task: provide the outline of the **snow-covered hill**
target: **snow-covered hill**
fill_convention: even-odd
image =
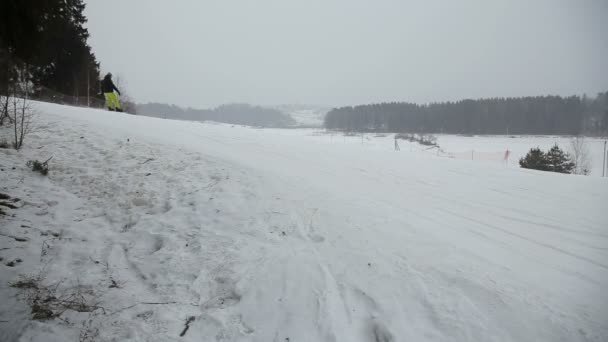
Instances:
[[[0,330],[1,341],[283,341],[608,341],[608,211],[608,182],[601,178],[553,174],[436,156],[403,148],[400,153],[387,148],[370,148],[364,143],[338,144],[335,137],[310,135],[310,131],[257,129],[218,124],[175,121],[39,103],[39,130],[30,137],[21,153],[0,148],[0,192],[19,198],[18,209],[6,209],[11,216],[0,216]],[[37,288],[54,289],[57,300],[85,302],[87,310],[72,305],[54,320],[32,320],[31,295],[36,290],[10,287],[22,276],[37,275]],[[24,163],[31,159],[45,160],[53,156],[47,178],[29,171]]]

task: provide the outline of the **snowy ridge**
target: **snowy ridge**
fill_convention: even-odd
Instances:
[[[21,153],[0,149],[0,192],[22,199],[22,205],[0,219],[0,295],[0,341],[77,341],[83,332],[97,333],[96,340],[145,341],[602,341],[608,340],[608,224],[608,184],[605,179],[558,175],[461,160],[445,159],[426,154],[360,148],[358,144],[330,144],[328,139],[289,131],[182,122],[38,103],[40,128]],[[61,291],[78,285],[92,292],[106,313],[65,311],[63,319],[34,322],[21,290],[9,286],[20,274],[43,272],[46,284],[58,284]],[[52,154],[51,172],[46,178],[28,171],[24,163],[30,159],[46,160]],[[10,268],[6,263],[19,257],[23,261]],[[194,319],[180,338],[189,317]]]

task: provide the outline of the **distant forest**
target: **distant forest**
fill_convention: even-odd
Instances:
[[[220,106],[214,109],[195,109],[189,108],[185,109],[177,106],[158,103],[137,104],[137,113],[141,115],[182,120],[205,121],[206,120],[225,123],[264,127],[274,127],[279,128],[292,126],[296,123],[292,117],[278,110],[245,104],[229,104]]]
[[[595,98],[572,96],[568,97],[552,96],[545,96],[514,98],[500,98],[458,101],[422,105],[401,102],[385,103],[336,108],[327,113],[324,123],[327,129],[361,132],[401,132],[424,133],[473,134],[527,134],[572,135],[584,134],[593,135],[608,135],[608,92],[598,94]]]

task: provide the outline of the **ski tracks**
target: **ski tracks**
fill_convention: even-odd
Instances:
[[[349,193],[350,182],[340,179],[337,169],[320,164],[318,170],[295,167],[295,175],[252,167],[221,159],[172,144],[156,145],[117,133],[98,135],[87,125],[74,123],[70,128],[49,126],[45,137],[32,136],[32,143],[44,141],[45,147],[31,153],[39,159],[53,152],[53,170],[48,179],[52,186],[64,190],[71,209],[60,214],[55,204],[39,204],[40,216],[55,229],[61,227],[61,239],[53,240],[45,255],[52,281],[73,281],[95,289],[107,314],[92,317],[92,325],[102,331],[101,340],[156,341],[323,341],[390,342],[405,340],[498,340],[497,336],[522,341],[530,331],[551,341],[567,335],[573,339],[602,340],[591,331],[604,332],[602,323],[590,324],[550,305],[548,298],[539,298],[535,289],[511,287],[506,266],[497,270],[500,261],[479,260],[445,236],[457,237],[447,222],[459,219],[482,236],[496,240],[489,247],[501,246],[500,234],[493,234],[486,221],[475,222],[435,208],[451,198],[434,199],[434,192],[403,204],[401,195],[382,190],[391,196],[371,196],[364,190]],[[245,145],[222,147],[225,139],[219,138],[214,143],[222,153],[238,149],[259,153],[258,147],[249,148]],[[580,323],[580,331],[557,329],[559,321]],[[264,161],[292,160],[291,153],[267,157]],[[371,182],[377,191],[377,179],[355,177],[352,184]],[[33,327],[42,339],[50,322]],[[325,175],[316,181],[305,178],[307,171]],[[466,238],[477,241],[478,237],[463,230]],[[489,248],[485,238],[474,246]],[[416,185],[409,181],[410,187],[431,186],[435,183]],[[416,201],[425,201],[426,206],[416,206]],[[63,328],[78,330],[78,325]]]

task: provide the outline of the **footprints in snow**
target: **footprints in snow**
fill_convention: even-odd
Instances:
[[[371,331],[373,339],[374,342],[393,342],[395,341],[393,336],[387,328],[380,322],[376,320],[372,320],[370,326]]]
[[[209,298],[202,306],[203,309],[220,308],[237,304],[241,300],[241,296],[236,289],[236,282],[229,277],[225,276],[217,276],[210,284]]]
[[[264,218],[265,225],[269,227],[269,232],[272,234],[277,234],[281,237],[286,237],[294,234],[306,240],[316,243],[323,243],[326,239],[319,231],[314,221],[317,216],[319,216],[319,208],[313,208],[311,214],[303,215],[295,212],[285,213],[278,211],[267,211]],[[276,200],[281,200],[277,196]]]
[[[395,342],[394,336],[380,318],[379,311],[379,305],[373,298],[361,289],[354,288],[346,292],[345,300],[352,308],[349,314],[351,322],[354,321],[358,321],[363,326],[364,332],[370,339],[370,341],[379,342]]]

